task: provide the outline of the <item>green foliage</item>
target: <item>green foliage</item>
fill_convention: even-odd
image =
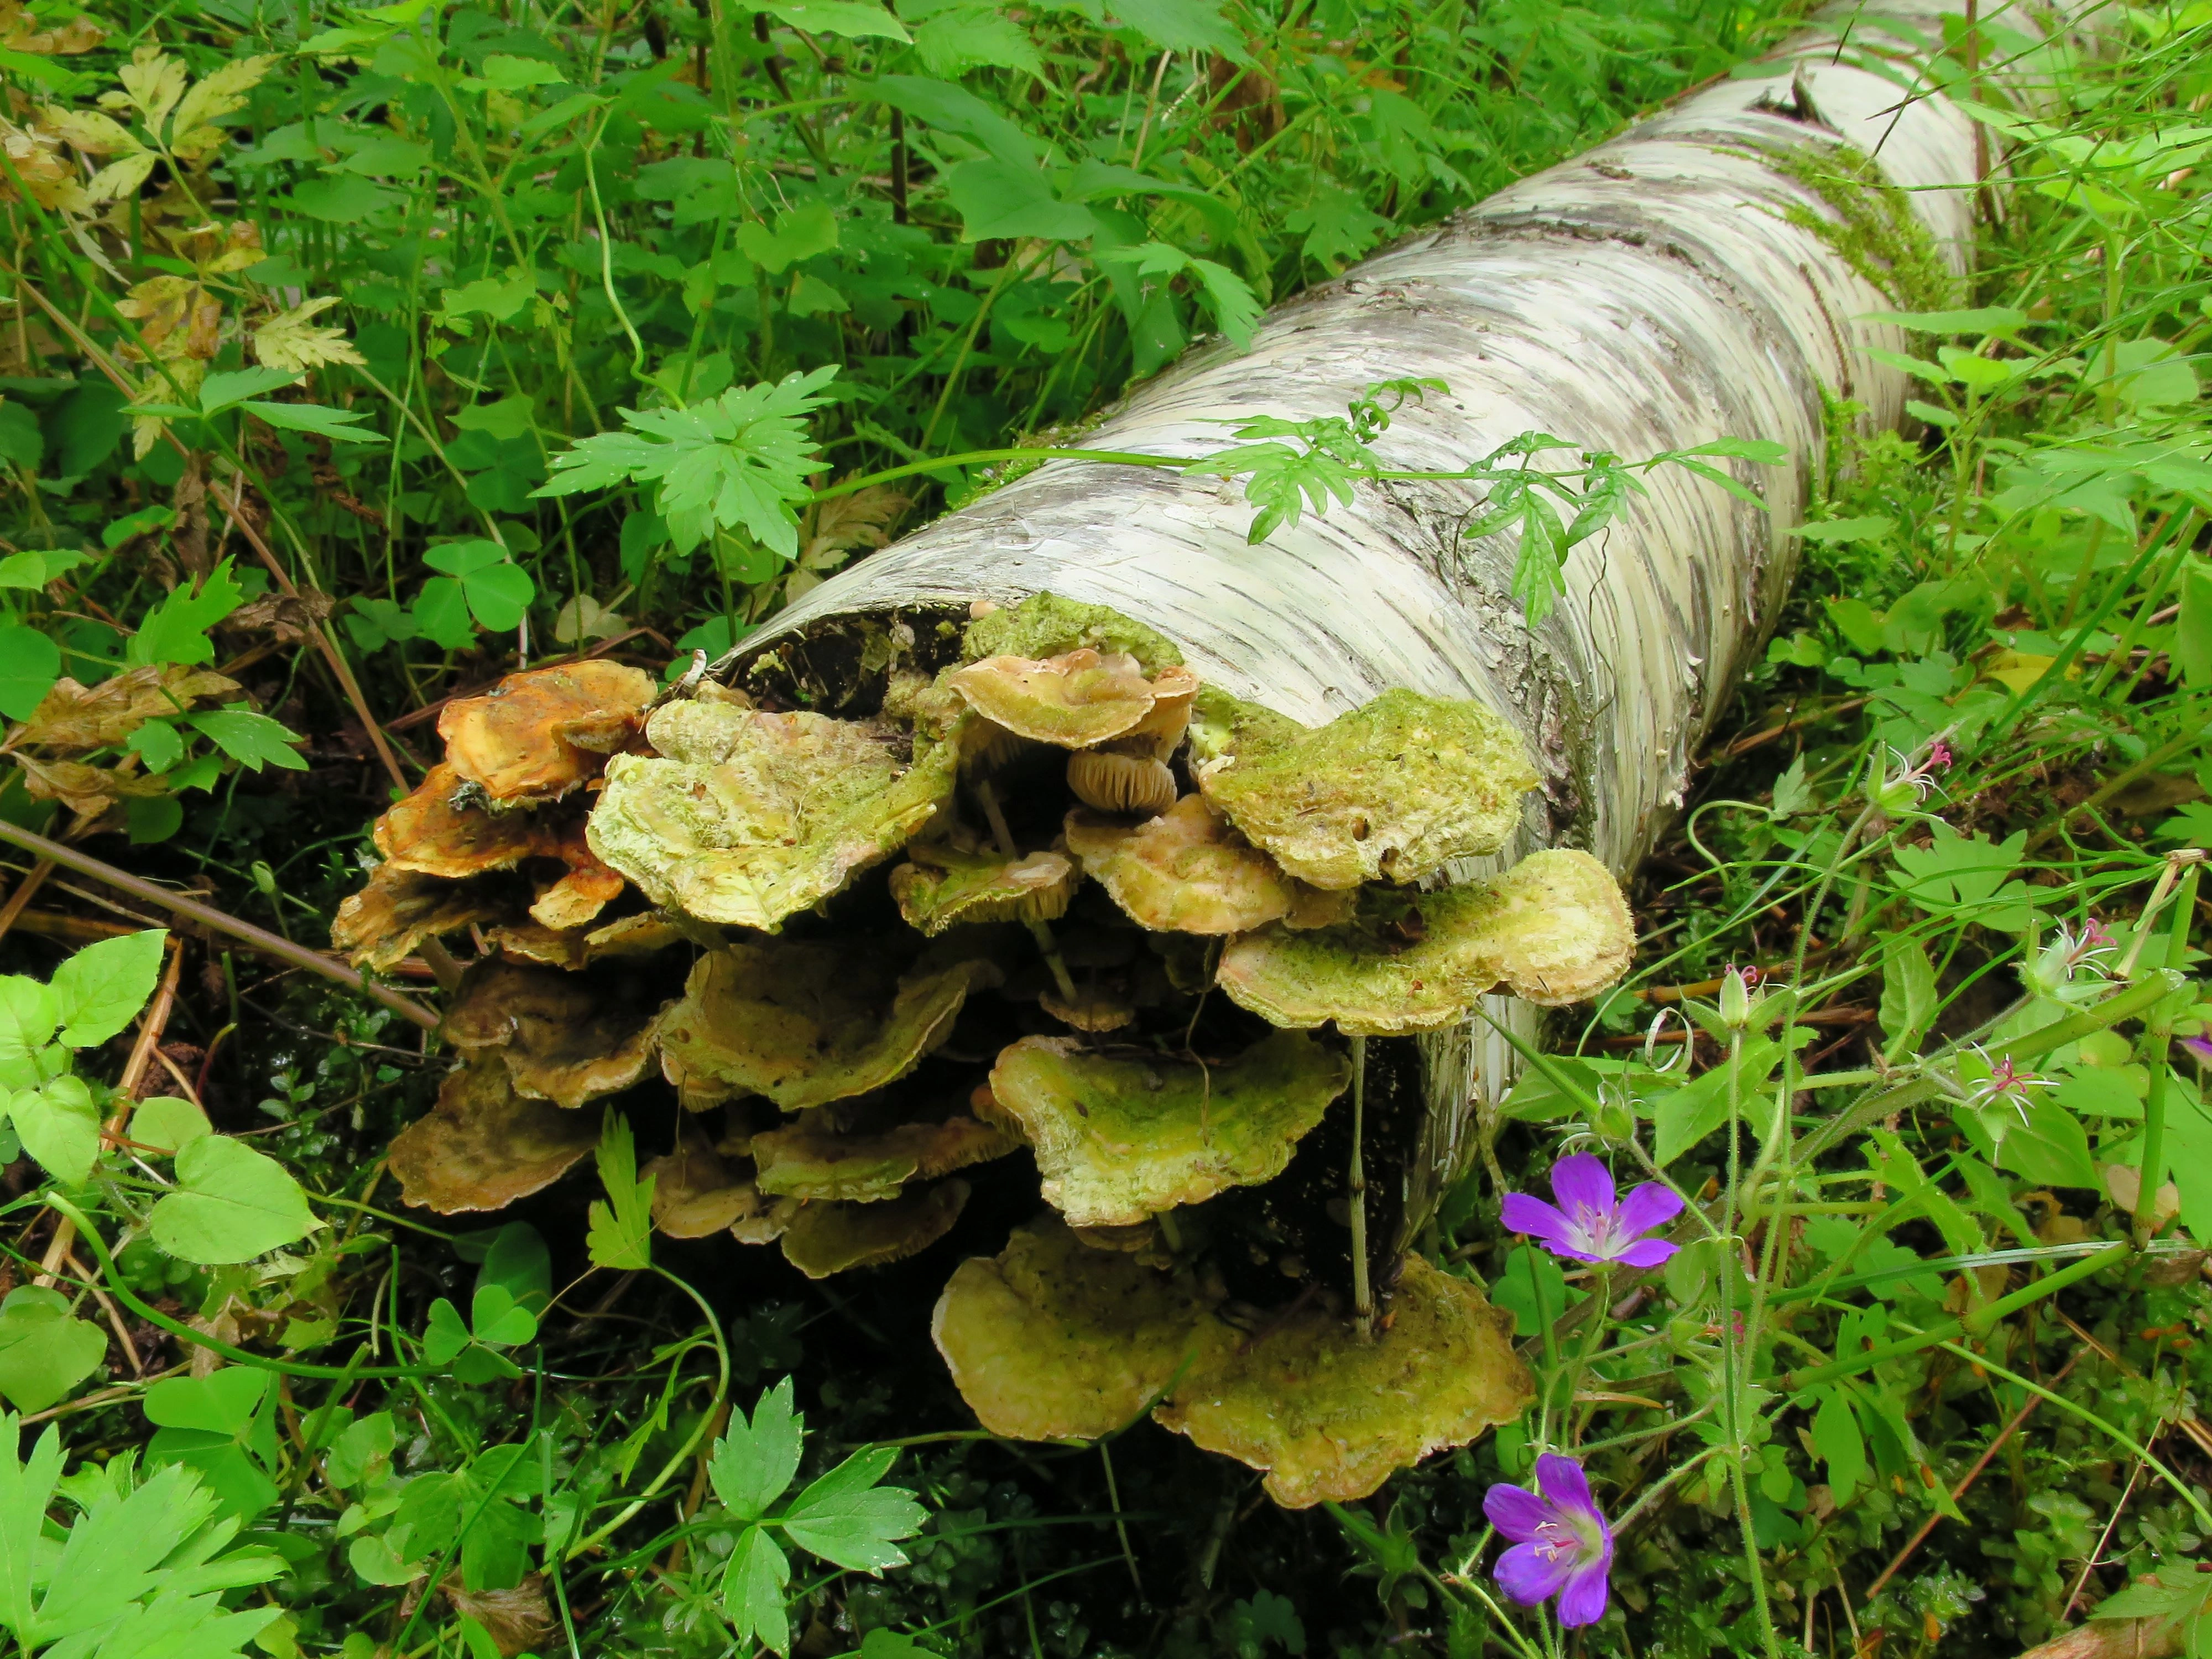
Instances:
[[[20,1412],[40,1413],[67,1396],[100,1366],[106,1352],[106,1336],[94,1325],[73,1316],[68,1298],[54,1289],[24,1285],[10,1291],[0,1304],[0,1394]]]
[[[0,1084],[23,1149],[14,1291],[0,1307],[0,1394],[18,1411],[69,1413],[1,1486],[0,1565],[11,1616],[94,1620],[18,1644],[90,1654],[568,1651],[714,1656],[746,1649],[1098,1656],[1519,1650],[1478,1601],[1482,1492],[1555,1449],[1583,1455],[1620,1530],[1613,1608],[1584,1650],[1722,1654],[1844,1646],[2010,1656],[2084,1611],[2200,1620],[2201,1473],[2173,1425],[2212,1385],[2203,1291],[2178,1274],[2212,1222],[2212,1123],[2191,1040],[2212,1037],[2191,942],[2144,911],[2174,849],[2212,839],[2203,700],[2212,680],[2202,243],[2205,21],[2137,8],[2127,58],[2062,64],[2063,96],[2027,118],[1977,79],[2023,43],[1954,19],[1937,76],[1992,114],[1992,178],[2021,183],[1961,293],[1897,191],[1849,153],[1804,169],[1826,236],[1890,295],[1919,434],[1866,441],[1841,406],[1805,526],[1804,576],[1638,894],[1638,979],[1550,1040],[1576,1057],[1524,1078],[1431,1236],[1512,1315],[1545,1392],[1522,1423],[1408,1475],[1335,1534],[1273,1515],[1141,1428],[1083,1454],[945,1437],[967,1420],[918,1352],[942,1273],[905,1265],[818,1289],[721,1273],[716,1239],[652,1246],[650,1158],[671,1149],[670,1124],[637,1103],[609,1120],[586,1224],[568,1188],[493,1232],[432,1234],[380,1167],[392,1133],[428,1109],[440,1066],[385,1009],[192,939],[174,1015],[119,1141],[100,1133],[161,944],[142,932],[52,970],[99,909],[58,872],[0,939]],[[94,690],[133,670],[217,670],[239,690],[169,696],[82,750],[14,738],[1,812],[318,949],[387,794],[372,726],[415,781],[446,701],[586,642],[649,666],[724,647],[848,559],[1054,448],[1205,331],[1244,349],[1265,307],[1765,45],[1780,17],[1694,5],[1002,5],[799,0],[716,15],[659,3],[610,20],[537,9],[112,9],[91,51],[47,52],[74,10],[34,3],[0,46],[21,132],[56,112],[58,171],[97,200],[41,197],[15,139],[0,443],[0,714],[26,723],[66,678]],[[1652,456],[1589,453],[1567,429],[1459,459],[1486,498],[1464,556],[1498,560],[1531,623],[1556,601],[1563,568],[1664,464],[1756,495],[1761,434]],[[1611,1285],[1497,1231],[1497,1185],[1533,1188],[1567,1139],[1699,1200],[1664,1272]],[[1261,538],[1372,489],[1431,382],[1399,381],[1327,412],[1237,425],[1196,470],[1242,479]],[[1719,987],[1731,962],[1773,973],[1733,1025]],[[2047,1290],[2133,1228],[2145,1186],[2146,1249]],[[1978,1480],[1950,1497],[2021,1410],[2050,1390]],[[53,1202],[89,1224],[33,1284],[57,1237]],[[1929,1520],[1939,1523],[1877,1595],[1873,1581]],[[111,1454],[62,1478],[62,1442]],[[721,1430],[723,1405],[794,1371]]]
[[[738,1528],[721,1583],[720,1601],[741,1642],[754,1638],[781,1654],[789,1654],[792,1641],[785,1601],[792,1574],[788,1558],[776,1537],[843,1568],[868,1573],[906,1565],[908,1558],[896,1541],[917,1533],[927,1516],[910,1491],[880,1485],[897,1456],[890,1449],[873,1449],[856,1453],[812,1482],[779,1510],[773,1508],[791,1486],[799,1468],[805,1432],[803,1418],[792,1409],[792,1384],[787,1377],[761,1396],[750,1419],[733,1411],[727,1432],[715,1443],[708,1474],[727,1521]]]
[[[627,1120],[620,1113],[609,1113],[596,1153],[597,1166],[606,1195],[605,1201],[594,1200],[590,1206],[587,1245],[592,1264],[598,1267],[638,1270],[651,1267],[652,1202],[657,1177],[638,1178],[634,1139]]]
[[[0,1455],[0,1625],[28,1655],[52,1648],[86,1656],[202,1656],[214,1659],[236,1655],[280,1616],[281,1608],[225,1611],[223,1592],[264,1583],[283,1571],[281,1558],[265,1548],[233,1546],[237,1520],[218,1517],[216,1499],[189,1469],[161,1468],[137,1482],[130,1459],[62,1480],[64,1455],[58,1431],[47,1426],[27,1460],[18,1455],[19,1420],[0,1416],[0,1433],[9,1443]],[[48,1512],[64,1486],[77,1517],[50,1532]]]
[[[321,1224],[315,1218],[296,1180],[276,1161],[228,1136],[209,1135],[191,1139],[175,1153],[176,1188],[158,1200],[149,1218],[149,1232],[163,1249],[185,1261],[214,1264],[242,1262],[301,1239]]]
[[[801,417],[823,403],[823,390],[837,373],[836,365],[827,365],[803,374],[795,371],[777,383],[726,392],[719,398],[682,408],[620,411],[631,433],[606,433],[586,439],[552,459],[556,477],[537,494],[557,496],[635,482],[655,483],[654,504],[678,554],[688,553],[716,532],[742,532],[787,562],[795,557],[798,520],[793,505],[807,498],[807,475],[824,467]]]

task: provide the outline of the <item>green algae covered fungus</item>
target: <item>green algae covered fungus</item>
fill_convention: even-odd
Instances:
[[[1084,648],[1133,657],[1148,677],[1183,664],[1182,653],[1164,635],[1111,608],[1041,592],[1009,607],[993,610],[970,623],[963,637],[963,660],[972,662],[999,655],[1040,659]]]
[[[818,1279],[857,1268],[885,1264],[915,1254],[939,1239],[951,1228],[964,1206],[969,1190],[965,1182],[953,1178],[926,1188],[914,1188],[891,1201],[878,1203],[811,1202],[800,1206],[783,1228],[780,1240],[787,1259],[809,1278]]]
[[[501,1209],[551,1184],[591,1152],[599,1136],[600,1111],[574,1111],[518,1093],[506,1066],[494,1054],[478,1053],[444,1080],[434,1111],[407,1127],[391,1144],[387,1161],[405,1202],[445,1214]]]
[[[707,921],[775,931],[786,918],[842,890],[854,873],[893,854],[935,815],[951,793],[957,756],[948,744],[923,744],[887,723],[838,720],[811,713],[766,714],[720,700],[672,702],[653,714],[645,728],[656,756],[618,755],[608,763],[605,787],[589,821],[588,842],[599,858],[631,879],[654,902]]]
[[[1355,1500],[1370,1494],[1393,1473],[1518,1416],[1534,1395],[1533,1379],[1512,1346],[1512,1316],[1492,1308],[1477,1287],[1410,1255],[1403,1260],[1389,1318],[1370,1340],[1321,1306],[1303,1307],[1251,1334],[1225,1322],[1192,1278],[1159,1273],[1127,1255],[1087,1248],[1064,1225],[1049,1220],[1016,1231],[1000,1257],[963,1261],[937,1304],[932,1332],[964,1398],[987,1430],[1016,1439],[1093,1439],[1121,1428],[1150,1406],[1162,1425],[1266,1473],[1268,1494],[1289,1508]]]
[[[1271,854],[1288,873],[1322,889],[1347,889],[1374,879],[1401,884],[1425,880],[1454,859],[1496,852],[1520,823],[1522,797],[1540,781],[1511,726],[1480,704],[1392,690],[1317,729],[1291,738],[1272,722],[1247,719],[1251,741],[1231,734],[1214,760],[1198,768],[1203,793],[1253,842]]]
[[[1128,733],[1151,714],[1158,697],[1135,658],[1123,653],[1102,653],[1086,647],[1042,660],[1006,655],[985,659],[950,672],[946,683],[979,714],[1018,738],[1079,750]]]
[[[1144,1412],[1181,1373],[1233,1339],[1188,1279],[1156,1273],[1124,1255],[1090,1249],[1063,1224],[1049,1220],[1017,1230],[999,1257],[968,1259],[956,1270],[934,1310],[931,1333],[963,1397],[986,1429],[1012,1439],[1094,1439],[1123,1427]]]
[[[1626,902],[1609,871],[1586,853],[1554,848],[1534,854],[1494,880],[1414,895],[1370,890],[1349,923],[1302,933],[1277,923],[1232,940],[1218,965],[1218,981],[1232,1000],[1281,1028],[1312,1028],[1332,1021],[1348,1036],[1388,1036],[1434,1030],[1462,1019],[1478,998],[1500,985],[1528,1001],[1555,1006],[1587,998],[1620,978],[1632,956],[1635,933]]]
[[[687,979],[685,996],[663,1014],[659,1028],[664,1071],[694,1110],[732,1097],[761,1094],[789,1111],[878,1090],[903,1075],[947,1036],[970,989],[994,981],[1000,970],[986,961],[969,960],[901,978],[882,952],[824,944],[744,942],[702,956]]]
[[[1079,809],[1069,814],[1065,824],[1066,844],[1126,915],[1148,930],[1217,935],[1244,933],[1289,915],[1297,899],[1295,885],[1267,854],[1250,846],[1200,796],[1188,796],[1158,817],[1133,828]]]
[[[1077,1039],[1028,1036],[1003,1050],[991,1075],[990,1091],[997,1109],[1019,1123],[1044,1177],[1042,1194],[1075,1226],[1124,1225],[1241,1185],[1269,1180],[1286,1167],[1294,1147],[1350,1082],[1349,1060],[1308,1035],[1279,1030],[1231,1060],[1213,1066],[1169,1056],[1096,1052]]]
[[[518,1093],[571,1109],[635,1085],[652,1063],[653,1010],[629,1007],[591,980],[560,970],[495,961],[471,969],[441,1030],[458,1049],[493,1051],[506,1063]]]
[[[933,938],[957,924],[1051,921],[1065,913],[1079,877],[1074,864],[1064,854],[1049,851],[1011,856],[932,845],[909,848],[909,861],[891,872],[889,887],[905,921],[926,935]]]
[[[1019,1139],[1007,1129],[960,1113],[940,1121],[912,1121],[873,1130],[839,1133],[819,1121],[819,1114],[810,1114],[800,1121],[752,1137],[751,1152],[757,1165],[756,1183],[763,1193],[805,1200],[877,1202],[896,1197],[908,1180],[931,1178],[1006,1155],[1019,1147]]]
[[[1201,1446],[1267,1472],[1267,1494],[1287,1508],[1355,1500],[1375,1492],[1389,1475],[1437,1450],[1467,1444],[1489,1427],[1516,1419],[1534,1397],[1534,1380],[1512,1346],[1513,1316],[1492,1307],[1476,1287],[1410,1255],[1403,1260],[1388,1321],[1370,1340],[1319,1307],[1295,1310],[1247,1340],[1218,1349],[1214,1364],[1197,1366],[1156,1413],[1158,1421]]]

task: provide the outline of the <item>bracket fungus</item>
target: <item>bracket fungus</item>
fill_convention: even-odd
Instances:
[[[1048,1221],[1017,1230],[997,1259],[970,1259],[957,1269],[933,1314],[933,1335],[968,1404],[991,1432],[1024,1440],[1095,1439],[1123,1427],[1150,1407],[1159,1423],[1203,1446],[1266,1472],[1268,1494],[1288,1508],[1365,1498],[1393,1473],[1518,1416],[1534,1397],[1534,1380],[1512,1346],[1512,1316],[1492,1308],[1476,1287],[1410,1255],[1401,1264],[1392,1321],[1370,1340],[1322,1307],[1302,1304],[1247,1332],[1186,1275],[1158,1273],[1128,1254],[1086,1247],[1065,1225]]]
[[[1048,1220],[1017,1230],[997,1258],[970,1258],[957,1268],[933,1311],[932,1335],[962,1395],[987,1431],[1011,1438],[1033,1440],[1096,1439],[1127,1425],[1152,1406],[1179,1375],[1204,1363],[1229,1337],[1188,1277],[1158,1274],[1124,1254],[1091,1249],[1059,1222]]]
[[[425,940],[477,923],[497,921],[507,912],[507,905],[496,888],[479,882],[457,883],[383,864],[374,872],[367,885],[342,901],[331,928],[332,941],[356,965],[388,971]]]
[[[1370,1051],[1369,1039],[1447,1027],[1494,985],[1543,1003],[1587,996],[1623,970],[1633,934],[1612,877],[1582,853],[1537,853],[1495,879],[1426,890],[1450,861],[1501,846],[1534,778],[1509,728],[1480,707],[1393,691],[1317,730],[1204,685],[1163,635],[1104,608],[1042,595],[957,623],[927,608],[860,619],[733,664],[744,690],[690,678],[656,705],[648,676],[593,663],[521,673],[446,711],[447,757],[374,830],[385,860],[343,909],[335,937],[364,963],[387,968],[432,934],[485,926],[443,1030],[465,1062],[391,1152],[406,1200],[446,1211],[495,1209],[546,1186],[591,1153],[605,1097],[630,1090],[681,1105],[674,1145],[649,1160],[654,1225],[670,1237],[771,1245],[811,1278],[893,1263],[947,1237],[977,1189],[975,1229],[1040,1196],[1053,1211],[951,1275],[932,1326],[956,1381],[988,1428],[1019,1437],[1096,1437],[1142,1414],[1267,1472],[1268,1491],[1291,1505],[1364,1494],[1389,1472],[1515,1413],[1528,1389],[1501,1325],[1473,1287],[1401,1254],[1414,1170],[1441,1076],[1411,1041]]]
[[[1540,781],[1510,724],[1478,702],[1438,699],[1401,690],[1387,692],[1328,724],[1292,738],[1261,722],[1255,742],[1231,738],[1217,759],[1199,769],[1200,789],[1254,843],[1269,852],[1289,873],[1322,889],[1346,889],[1375,879],[1402,884],[1426,879],[1455,859],[1497,852],[1520,823],[1522,798]]]
[[[1215,1349],[1213,1364],[1196,1366],[1155,1413],[1158,1421],[1199,1445],[1267,1472],[1266,1490],[1277,1503],[1293,1509],[1365,1498],[1394,1473],[1439,1449],[1467,1444],[1488,1428],[1516,1419],[1534,1396],[1534,1379],[1512,1345],[1513,1316],[1492,1306],[1475,1286],[1410,1255],[1402,1262],[1389,1322],[1370,1340],[1318,1307],[1297,1308],[1242,1341]]]
[[[462,778],[476,785],[492,802],[520,804],[558,799],[600,773],[608,755],[629,744],[658,689],[650,676],[636,668],[605,660],[588,660],[507,676],[487,696],[455,700],[441,710],[437,729],[447,745],[447,758]]]
[[[817,1279],[858,1268],[887,1264],[919,1253],[949,1231],[966,1203],[969,1190],[966,1182],[956,1178],[909,1189],[896,1199],[878,1203],[816,1202],[801,1205],[782,1229],[780,1241],[786,1258],[806,1277]]]
[[[665,1012],[658,1027],[665,1073],[691,1109],[745,1095],[763,1095],[786,1109],[799,1109],[866,1093],[894,1083],[946,1036],[970,990],[997,979],[999,970],[987,960],[969,959],[900,976],[881,952],[819,943],[742,942],[702,955],[688,976],[684,997]]]
[[[1006,1127],[960,1113],[938,1121],[914,1121],[842,1133],[820,1121],[836,1109],[823,1109],[795,1122],[752,1136],[750,1150],[756,1166],[755,1182],[763,1193],[794,1199],[873,1202],[896,1198],[909,1181],[932,1179],[1012,1153],[1022,1144],[1019,1137]]]
[[[1008,655],[987,658],[949,672],[946,682],[977,714],[1019,737],[1068,749],[1085,749],[1128,732],[1151,714],[1158,695],[1135,658],[1122,653],[1103,653],[1086,646],[1043,661]]]
[[[446,1079],[433,1111],[404,1129],[391,1143],[387,1160],[405,1202],[444,1214],[499,1210],[552,1183],[590,1154],[600,1136],[599,1112],[571,1110],[519,1093],[506,1066],[493,1054],[478,1053]]]
[[[950,845],[915,843],[908,848],[909,861],[892,870],[889,889],[906,923],[931,938],[956,925],[1051,921],[1065,914],[1079,877],[1073,861],[1056,850],[1012,855],[963,851]]]
[[[420,786],[377,818],[372,831],[374,844],[393,870],[455,880],[516,865],[526,858],[555,854],[558,840],[536,815],[518,812],[494,813],[466,799],[467,782],[449,762],[433,766]]]
[[[812,713],[767,714],[721,702],[668,703],[647,720],[647,735],[658,754],[614,757],[589,823],[589,845],[600,859],[635,883],[653,901],[701,920],[774,932],[788,917],[842,890],[855,872],[893,854],[936,814],[952,790],[957,752],[950,744],[923,744],[887,723],[840,720]]]
[[[1233,1000],[1278,1026],[1304,1030],[1329,1023],[1350,1036],[1395,1036],[1437,1029],[1462,1018],[1478,998],[1501,984],[1527,1001],[1553,1006],[1587,998],[1620,978],[1633,954],[1634,929],[1625,900],[1611,874],[1590,855],[1565,848],[1534,853],[1497,878],[1427,893],[1367,892],[1352,921],[1302,933],[1279,924],[1239,937],[1226,948],[1218,972],[1218,983]]]
[[[757,1223],[776,1207],[775,1201],[761,1194],[754,1182],[730,1168],[714,1147],[690,1125],[684,1125],[673,1151],[644,1164],[639,1176],[654,1179],[652,1213],[654,1226],[668,1237],[682,1239],[700,1238]]]
[[[1294,1147],[1351,1081],[1349,1061],[1314,1036],[1281,1030],[1218,1066],[1173,1056],[1095,1052],[1074,1039],[1032,1036],[1001,1052],[988,1085],[995,1111],[1017,1122],[1036,1152],[1045,1199],[1075,1227],[1129,1225],[1180,1206],[1198,1203],[1231,1187],[1266,1182],[1285,1169]]]
[[[1216,935],[1245,933],[1290,915],[1297,898],[1297,886],[1267,854],[1253,847],[1200,796],[1191,794],[1145,823],[1129,827],[1080,810],[1069,813],[1063,830],[1067,847],[1129,919],[1149,930]]]
[[[1081,750],[1068,757],[1066,776],[1070,789],[1085,805],[1107,812],[1130,814],[1149,818],[1168,811],[1176,803],[1177,790],[1174,772],[1161,760],[1147,756],[1129,755],[1106,750]]]
[[[571,1109],[632,1086],[645,1074],[653,1058],[654,1010],[635,1006],[617,989],[579,975],[494,960],[471,969],[441,1030],[448,1041],[465,1052],[491,1052],[505,1063],[518,1093]]]

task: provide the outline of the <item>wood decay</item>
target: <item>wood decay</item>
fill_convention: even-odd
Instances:
[[[1611,871],[1627,870],[1680,798],[1692,756],[1781,596],[1837,398],[1876,429],[1904,419],[1905,333],[1875,313],[1952,304],[1972,237],[1977,134],[1927,71],[1951,7],[1900,0],[1878,15],[1840,5],[1742,79],[1730,79],[1270,313],[1246,355],[1210,349],[1137,392],[1089,441],[1176,457],[1218,450],[1225,416],[1316,416],[1394,377],[1440,376],[1451,390],[1400,415],[1383,446],[1390,465],[1447,472],[1532,429],[1626,458],[1734,436],[1778,441],[1800,465],[1758,476],[1765,511],[1685,471],[1661,471],[1568,560],[1551,617],[1522,623],[1516,531],[1466,538],[1480,495],[1448,478],[1371,490],[1247,546],[1251,509],[1230,482],[1053,462],[824,583],[721,663],[689,700],[648,711],[649,684],[591,704],[533,794],[500,789],[529,772],[456,758],[455,811],[537,812],[536,830],[457,878],[385,864],[339,924],[361,961],[390,963],[422,939],[477,925],[507,961],[576,975],[624,1057],[646,1046],[696,1116],[656,1170],[665,1230],[776,1241],[808,1273],[888,1261],[951,1231],[969,1197],[1011,1177],[1017,1136],[1080,1227],[1049,1216],[955,1273],[934,1325],[956,1378],[988,1427],[1013,1436],[1097,1436],[1141,1413],[1261,1468],[1285,1504],[1364,1496],[1395,1468],[1519,1412],[1529,1388],[1497,1315],[1467,1285],[1401,1254],[1461,1173],[1516,1069],[1510,1048],[1463,1023],[1480,991],[1498,1027],[1612,981],[1631,948]],[[489,1035],[434,1114],[393,1149],[411,1197],[491,1208],[516,1182],[469,1164],[500,1113],[536,1182],[581,1159],[593,1139],[592,1068],[520,1009],[462,1022]],[[1428,779],[1485,818],[1365,814],[1361,789],[1393,784],[1391,729],[1436,720],[1460,732],[1458,775]],[[1982,91],[2033,100],[2034,54],[1984,70]],[[1395,1279],[1370,1342],[1346,1321]]]
[[[433,1111],[394,1140],[391,1164],[408,1201],[446,1212],[502,1208],[583,1163],[616,1097],[649,1129],[654,1093],[683,1107],[676,1144],[653,1163],[655,1222],[670,1235],[772,1244],[813,1278],[902,1259],[946,1236],[980,1182],[1045,1215],[953,1275],[933,1327],[957,1382],[988,1427],[1017,1437],[1099,1436],[1147,1409],[1198,1443],[1267,1469],[1273,1495],[1293,1505],[1364,1494],[1395,1468],[1517,1414],[1531,1389],[1503,1316],[1469,1284],[1385,1246],[1355,1261],[1340,1131],[1362,1051],[1372,1096],[1417,1031],[1454,1024],[1493,989],[1559,1004],[1603,989],[1626,968],[1633,934],[1619,887],[1588,854],[1542,850],[1491,881],[1436,887],[1451,862],[1497,850],[1537,777],[1506,724],[1479,705],[1390,692],[1313,732],[1206,687],[1165,639],[1114,612],[1044,596],[975,617],[917,617],[887,629],[881,705],[832,717],[796,706],[771,671],[658,703],[647,676],[605,663],[534,671],[444,711],[445,761],[374,827],[383,862],[342,910],[335,936],[362,963],[388,964],[425,938],[475,926],[492,949],[470,968],[442,1032],[463,1058]],[[1363,1337],[1350,1316],[1380,1292],[1382,1318]]]

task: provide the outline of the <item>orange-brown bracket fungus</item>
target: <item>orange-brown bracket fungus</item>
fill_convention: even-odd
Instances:
[[[432,1112],[405,1128],[391,1144],[388,1163],[405,1202],[443,1213],[499,1210],[551,1184],[591,1153],[599,1137],[600,1112],[571,1110],[517,1093],[505,1064],[494,1054],[478,1053],[446,1079]]]

